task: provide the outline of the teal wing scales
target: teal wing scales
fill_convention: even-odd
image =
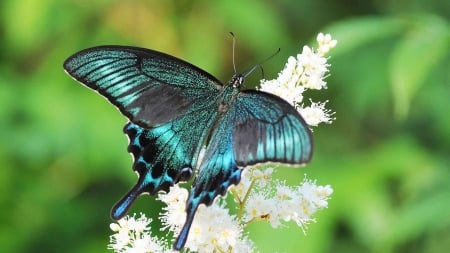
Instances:
[[[206,148],[204,156],[199,166],[198,173],[192,186],[189,195],[186,206],[186,220],[182,229],[174,244],[174,249],[179,250],[183,248],[188,236],[190,228],[194,218],[196,211],[200,204],[211,205],[218,195],[225,195],[229,187],[233,184],[238,184],[241,178],[241,174],[242,170],[236,164],[232,146],[232,132],[233,112],[229,110],[226,114],[221,116],[211,133]]]
[[[233,147],[236,161],[239,166],[245,166],[268,161],[292,164],[301,164],[309,162],[312,156],[313,147],[311,131],[308,126],[295,108],[280,98],[274,95],[266,93],[253,91],[246,91],[240,93],[235,102],[235,118],[233,130]]]
[[[147,193],[153,195],[162,190],[168,192],[169,187],[180,181],[188,181],[194,173],[194,167],[197,162],[198,153],[211,123],[214,119],[216,115],[216,111],[196,108],[200,110],[195,112],[195,118],[191,112],[175,120],[160,126],[150,129],[144,129],[135,124],[130,122],[125,126],[124,131],[129,138],[130,142],[128,148],[134,159],[133,168],[138,174],[139,178],[136,184],[113,208],[111,212],[112,218],[117,220],[124,216],[136,198],[143,193]]]
[[[220,82],[211,75],[191,64],[169,55],[152,50],[134,47],[120,46],[101,46],[83,50],[68,58],[64,63],[65,70],[75,79],[90,88],[97,91],[106,98],[134,123],[144,128],[148,128],[166,123],[187,112],[197,101],[210,99],[211,94],[217,94],[222,87]]]

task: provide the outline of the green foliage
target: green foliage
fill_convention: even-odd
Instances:
[[[330,100],[328,106],[337,112],[335,124],[318,128],[314,131],[316,152],[312,163],[304,169],[278,169],[279,177],[298,180],[306,173],[320,184],[331,184],[335,192],[328,208],[317,217],[317,223],[311,224],[305,237],[297,227],[275,230],[264,224],[250,227],[251,236],[260,252],[443,252],[450,247],[450,119],[448,115],[450,87],[450,33],[447,1],[348,1],[344,4],[325,1],[136,1],[55,1],[7,0],[1,2],[0,55],[0,162],[0,244],[3,252],[107,252],[109,208],[136,180],[131,170],[131,159],[126,153],[127,140],[120,132],[126,120],[102,98],[74,82],[63,72],[62,63],[70,54],[89,46],[105,44],[125,44],[157,49],[185,59],[212,73],[225,82],[232,74],[230,30],[234,32],[237,40],[236,59],[238,70],[245,70],[281,47],[281,54],[264,64],[265,79],[275,77],[289,55],[296,54],[321,31],[331,33],[339,42],[330,59],[332,65],[327,90],[316,96]],[[143,196],[132,211],[143,211],[155,218],[160,208],[159,204]],[[261,76],[254,74],[249,81],[249,86],[256,85]]]

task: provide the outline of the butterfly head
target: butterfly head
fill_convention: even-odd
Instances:
[[[240,88],[240,86],[244,83],[245,79],[245,76],[241,74],[234,74],[230,81],[229,81],[228,85],[233,87],[234,88]]]

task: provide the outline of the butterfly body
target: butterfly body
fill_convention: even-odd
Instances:
[[[237,74],[225,85],[206,72],[188,63],[169,55],[151,50],[133,47],[117,46],[102,46],[83,50],[68,58],[64,64],[65,70],[78,81],[101,94],[117,107],[131,121],[123,128],[130,141],[128,150],[134,158],[133,169],[139,176],[138,182],[113,208],[111,213],[112,219],[119,219],[124,216],[135,199],[143,193],[155,194],[159,191],[169,191],[169,187],[181,181],[187,181],[196,175],[186,205],[186,222],[174,245],[175,249],[180,250],[186,242],[189,230],[199,204],[210,205],[218,195],[224,195],[230,185],[239,183],[242,169],[246,166],[267,161],[295,164],[304,164],[312,158],[312,139],[310,131],[302,118],[294,108],[282,99],[267,93],[251,90],[240,90],[245,77]],[[202,161],[198,160],[201,149],[205,149]]]

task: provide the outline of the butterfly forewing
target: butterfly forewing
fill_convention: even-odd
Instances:
[[[172,56],[148,49],[122,46],[102,46],[84,50],[75,54],[67,59],[64,64],[65,70],[78,81],[97,91],[118,107],[120,111],[132,121],[142,127],[147,128],[166,123],[187,112],[192,106],[197,101],[214,99],[222,88],[221,83],[215,78],[206,72],[186,62]]]

